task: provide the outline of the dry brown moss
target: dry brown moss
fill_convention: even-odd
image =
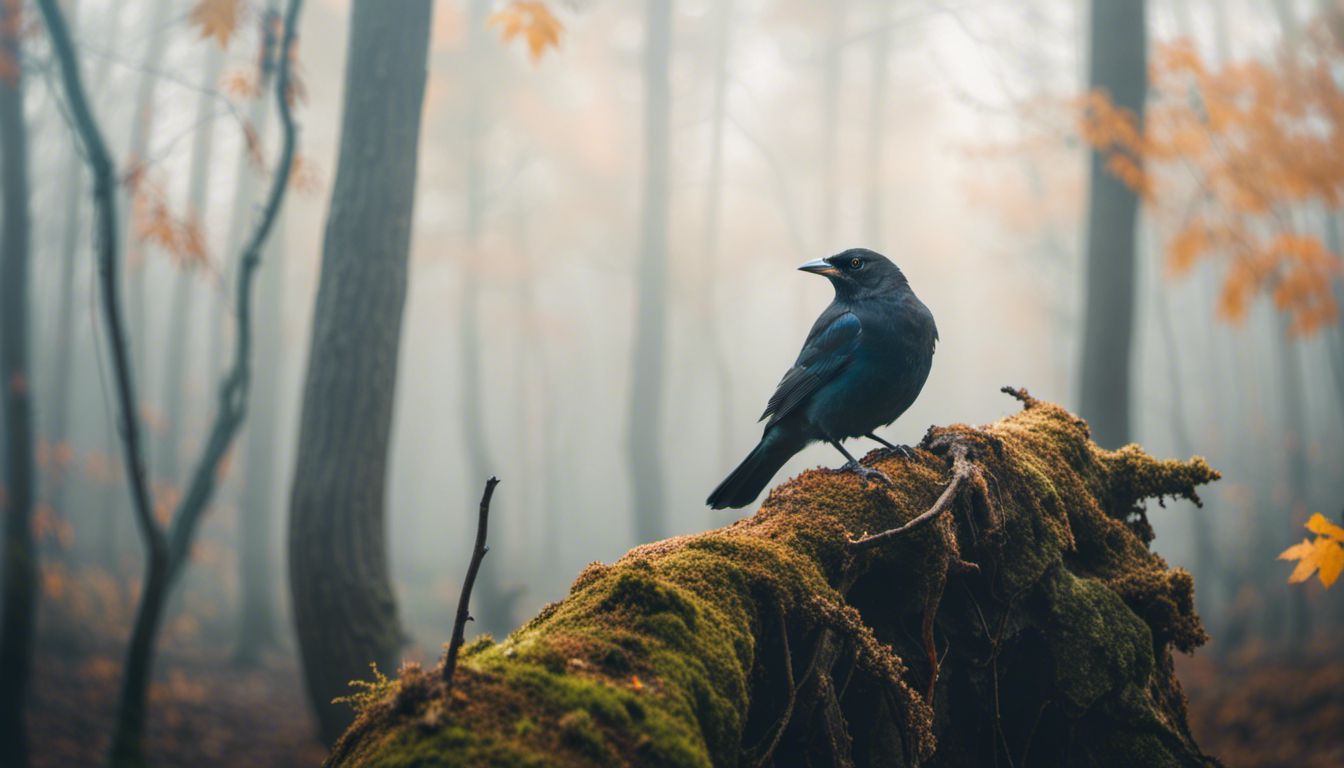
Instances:
[[[731,765],[770,754],[775,764],[1009,764],[1186,765],[1206,762],[1185,728],[1184,701],[1171,670],[1170,647],[1189,650],[1205,640],[1193,607],[1192,580],[1151,553],[1142,499],[1162,495],[1194,498],[1194,487],[1218,476],[1202,461],[1158,462],[1134,446],[1108,453],[1089,442],[1086,424],[1063,410],[1016,392],[1025,410],[981,429],[963,425],[932,429],[913,459],[868,457],[894,480],[892,488],[866,486],[854,476],[815,469],[777,487],[755,515],[718,530],[640,546],[612,565],[594,564],[577,577],[570,594],[500,643],[475,643],[465,651],[452,694],[446,700],[437,675],[414,670],[383,702],[364,711],[331,755],[332,765]],[[944,446],[965,445],[983,478],[942,519],[890,544],[855,557],[845,545],[852,537],[900,525],[930,506],[948,480]],[[932,707],[921,694],[934,682]]]

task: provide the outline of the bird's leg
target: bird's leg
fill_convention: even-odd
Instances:
[[[913,451],[909,446],[893,444],[874,433],[870,432],[865,434],[864,436],[882,445],[890,453],[894,453],[904,458],[908,459],[913,457]]]
[[[889,486],[893,485],[892,481],[882,472],[878,469],[861,465],[842,445],[838,440],[828,440],[847,460],[847,463],[837,471],[854,473],[865,483],[870,480]]]

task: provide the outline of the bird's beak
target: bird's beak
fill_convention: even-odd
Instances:
[[[838,274],[839,270],[831,264],[823,259],[817,259],[801,265],[798,270],[828,276]]]

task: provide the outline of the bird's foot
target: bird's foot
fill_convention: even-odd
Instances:
[[[897,456],[904,459],[911,459],[915,457],[915,452],[910,446],[902,444],[892,445],[880,450],[881,457],[886,458],[893,456]]]
[[[850,461],[844,465],[837,471],[842,472],[849,472],[857,475],[865,485],[870,481],[890,487],[894,485],[888,476],[878,469],[862,465],[855,461]]]

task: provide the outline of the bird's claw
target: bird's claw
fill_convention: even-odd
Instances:
[[[911,459],[915,457],[915,452],[910,446],[902,444],[898,444],[885,449],[881,452],[884,457],[897,456],[904,459]]]
[[[851,461],[840,468],[841,472],[850,472],[858,476],[862,482],[866,485],[870,480],[885,486],[892,487],[894,484],[886,474],[875,468],[864,466],[855,461]]]

